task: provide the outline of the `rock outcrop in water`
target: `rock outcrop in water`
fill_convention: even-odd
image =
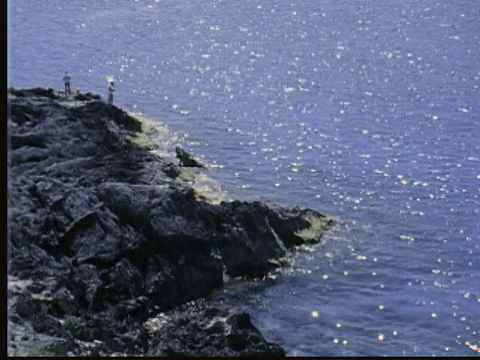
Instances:
[[[142,123],[117,107],[105,104],[96,94],[79,94],[72,100],[61,99],[51,90],[9,90],[9,123],[10,141],[8,181],[9,256],[8,273],[8,354],[13,355],[220,355],[284,355],[282,348],[266,341],[252,324],[248,315],[231,309],[220,309],[207,306],[201,312],[178,312],[160,327],[147,327],[145,321],[194,300],[205,298],[224,285],[224,272],[231,277],[262,277],[273,268],[278,267],[289,248],[310,241],[318,241],[333,220],[313,210],[234,201],[214,205],[188,185],[195,172],[206,170],[186,152],[177,148],[180,165],[155,154]]]

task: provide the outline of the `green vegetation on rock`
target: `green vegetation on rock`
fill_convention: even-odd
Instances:
[[[141,127],[142,127],[141,131],[133,134],[126,135],[125,139],[129,141],[129,142],[142,148],[151,149],[155,147],[155,143],[151,140],[151,135],[155,133],[155,127],[151,124],[146,123],[145,121],[141,121]]]
[[[308,211],[304,218],[304,219],[310,223],[310,226],[304,229],[298,231],[294,234],[304,239],[307,242],[313,242],[318,241],[324,232],[326,228],[334,222],[334,219],[330,217],[312,211]]]

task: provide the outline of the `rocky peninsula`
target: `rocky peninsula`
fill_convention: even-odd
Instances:
[[[290,208],[257,202],[225,201],[214,203],[192,187],[196,174],[209,171],[182,148],[172,149],[173,160],[155,154],[156,144],[150,140],[156,130],[116,106],[106,104],[98,95],[80,93],[69,99],[64,99],[50,89],[35,88],[26,90],[8,89],[8,123],[9,137],[8,168],[8,355],[13,356],[109,356],[118,355],[145,356],[285,356],[281,346],[266,341],[245,312],[209,305],[208,298],[231,278],[261,278],[274,268],[286,265],[285,255],[294,247],[309,242],[318,242],[335,220],[313,210],[298,207]],[[199,301],[203,306],[188,306],[193,301]]]

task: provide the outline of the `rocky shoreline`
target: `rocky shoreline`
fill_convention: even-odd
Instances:
[[[156,131],[117,107],[105,104],[97,94],[78,94],[69,100],[59,97],[53,90],[37,88],[25,90],[9,89],[8,219],[8,355],[13,356],[109,356],[116,355],[151,356],[285,356],[282,348],[265,340],[245,312],[208,305],[208,296],[223,287],[227,278],[261,278],[274,268],[285,264],[285,256],[291,248],[309,242],[318,242],[324,232],[334,223],[333,219],[310,209],[284,207],[256,202],[225,201],[215,204],[190,186],[198,173],[208,171],[183,149],[177,147],[175,161],[155,155],[155,145],[148,138]],[[204,301],[202,307],[187,306],[191,301]]]

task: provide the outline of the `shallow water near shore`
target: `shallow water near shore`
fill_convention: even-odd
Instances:
[[[310,1],[172,1],[47,1],[13,0],[9,1],[10,87],[23,88],[42,86],[61,90],[64,71],[72,75],[72,88],[107,96],[107,76],[114,76],[116,88],[114,104],[166,126],[173,139],[210,167],[209,174],[231,198],[311,207],[340,219],[342,223],[325,235],[321,245],[297,249],[292,266],[279,269],[263,286],[228,287],[213,299],[246,309],[267,339],[282,345],[290,356],[327,355],[457,355],[476,355],[469,345],[480,343],[480,127],[479,123],[480,87],[480,8],[475,1],[392,2]]]

